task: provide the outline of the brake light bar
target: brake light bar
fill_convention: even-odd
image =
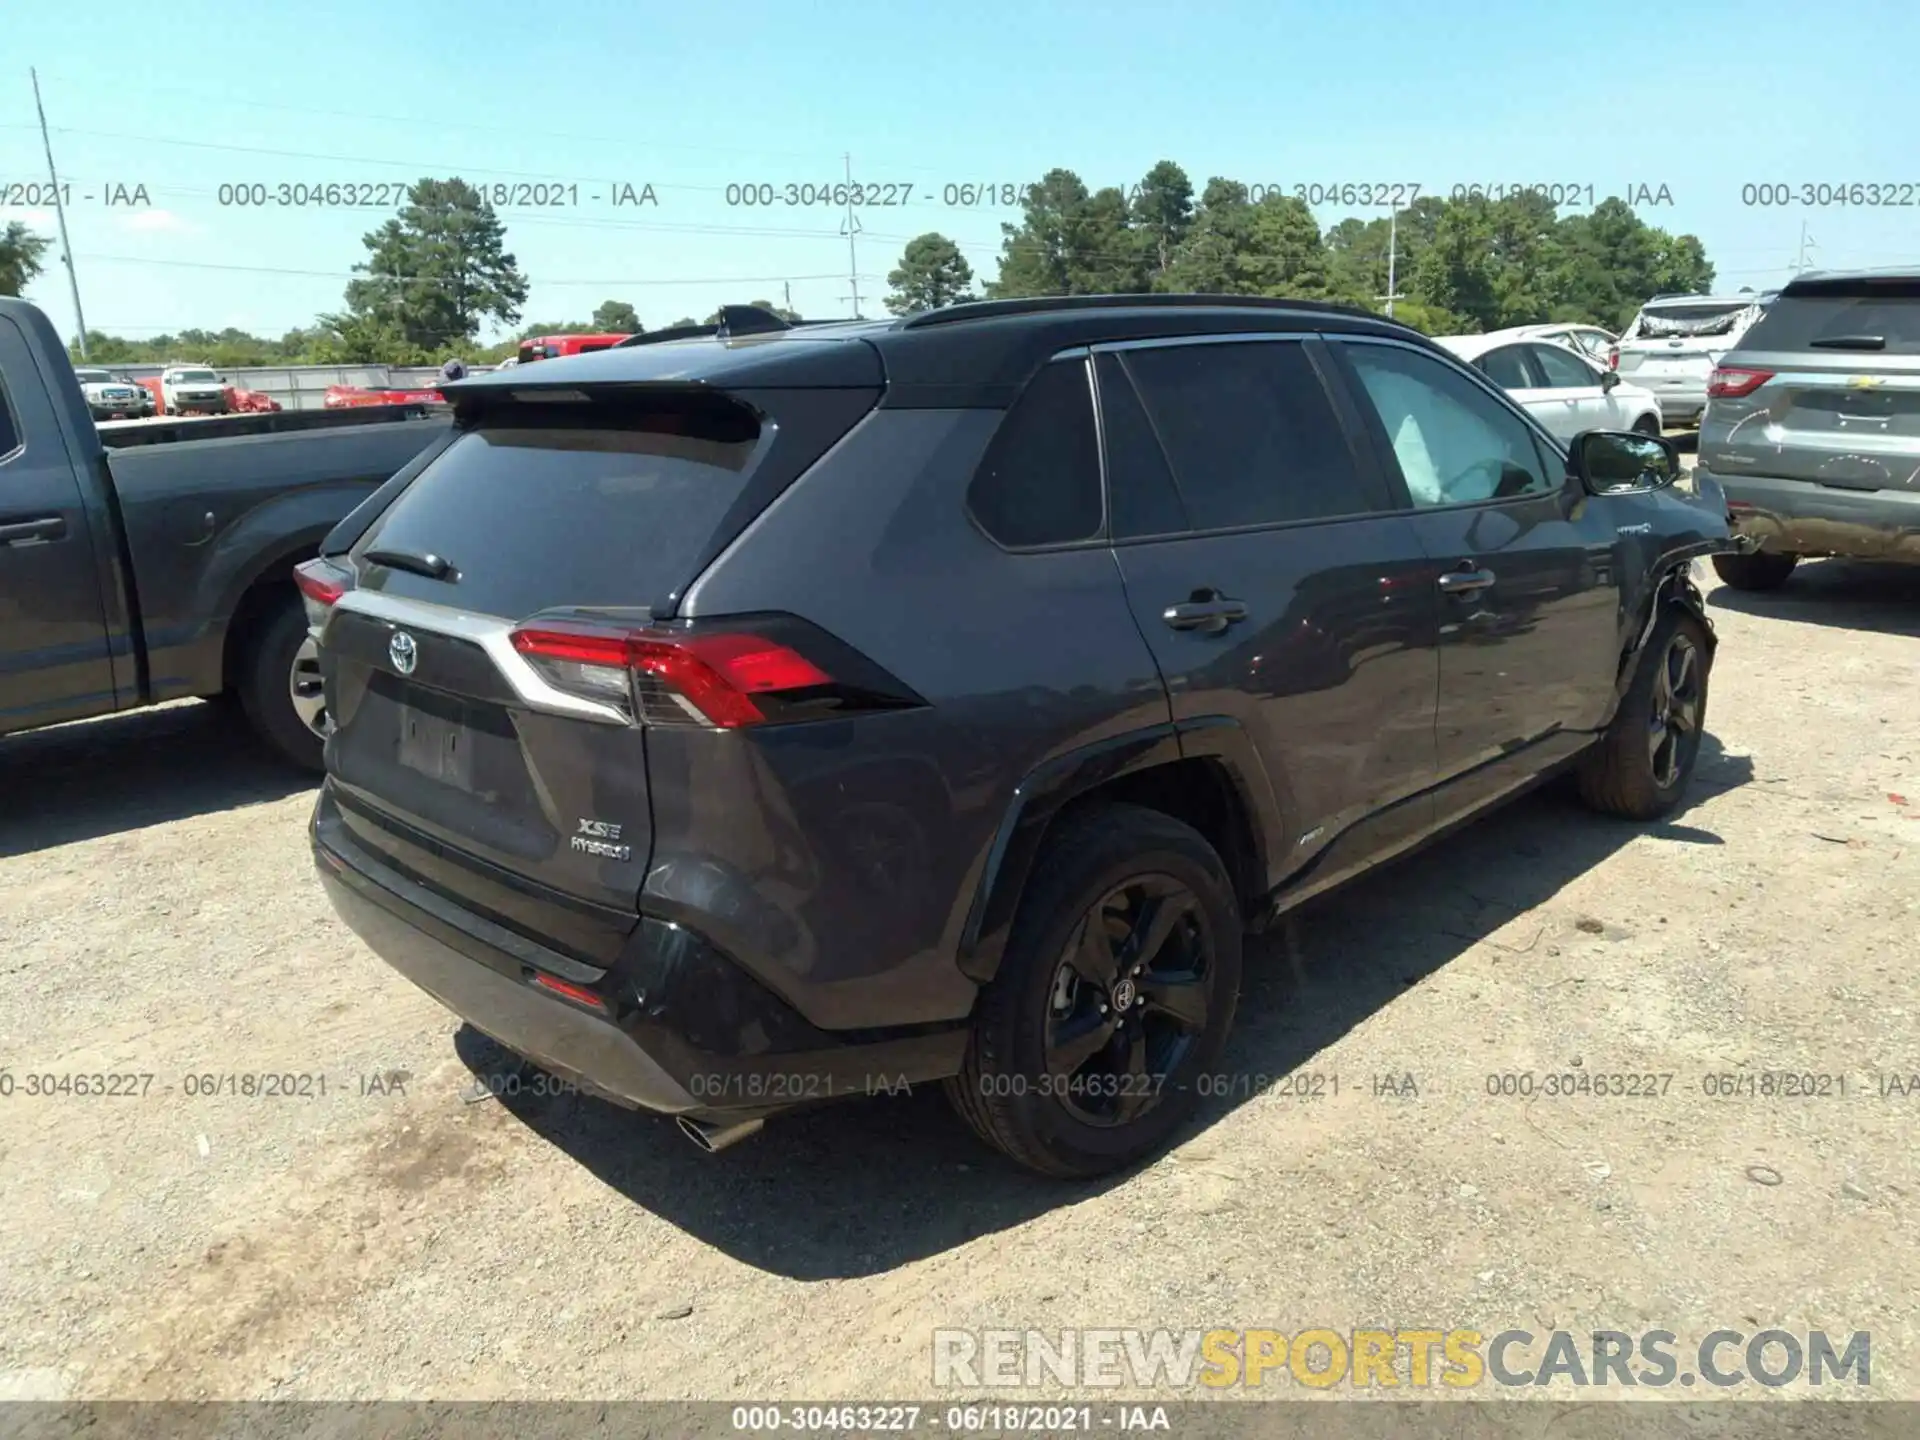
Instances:
[[[1743,398],[1774,377],[1775,372],[1741,367],[1722,367],[1715,368],[1710,377],[1707,390],[1708,398]]]
[[[766,723],[774,718],[764,701],[835,685],[833,677],[794,648],[756,634],[736,631],[702,634],[534,625],[512,631],[511,644],[557,688],[594,700],[618,704],[641,723],[653,725],[696,725],[729,730]]]

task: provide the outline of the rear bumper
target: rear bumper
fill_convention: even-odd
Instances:
[[[1920,561],[1920,493],[1886,490],[1866,491],[1824,486],[1809,482],[1743,474],[1733,477],[1714,475],[1725,493],[1737,530],[1768,552],[1870,559]]]
[[[958,1073],[966,1043],[965,1025],[844,1034],[817,1030],[684,928],[643,918],[620,962],[604,972],[549,951],[460,908],[378,860],[353,841],[323,789],[309,830],[319,876],[335,910],[379,957],[482,1033],[562,1079],[626,1107],[714,1121],[739,1121],[838,1098],[885,1093]],[[541,987],[541,976],[598,1002],[599,1008]]]
[[[1689,378],[1674,382],[1633,372],[1621,371],[1622,380],[1647,391],[1656,399],[1664,424],[1697,421],[1704,413],[1708,399],[1705,380]]]

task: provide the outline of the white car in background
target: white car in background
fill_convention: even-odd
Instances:
[[[210,366],[168,366],[163,372],[160,382],[168,415],[208,414],[226,414],[229,407],[224,380]]]
[[[143,412],[144,393],[140,387],[118,377],[107,369],[84,367],[74,371],[93,419],[108,420],[139,418]]]
[[[1503,389],[1558,439],[1565,441],[1584,430],[1632,430],[1658,437],[1663,427],[1662,406],[1652,392],[1622,380],[1618,375],[1567,346],[1529,339],[1515,339],[1512,330],[1482,335],[1438,337],[1436,341]]]
[[[1604,367],[1609,365],[1611,352],[1619,337],[1600,327],[1576,323],[1554,323],[1512,327],[1491,333],[1486,338],[1497,337],[1514,340],[1538,340],[1561,345],[1577,350]]]
[[[1658,395],[1668,422],[1697,423],[1706,408],[1710,376],[1726,353],[1732,350],[1764,309],[1768,297],[1748,294],[1725,297],[1695,296],[1659,296],[1645,304],[1623,334],[1616,348],[1618,374]]]

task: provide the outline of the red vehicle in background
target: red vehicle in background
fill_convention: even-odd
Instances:
[[[521,342],[517,356],[518,364],[526,364],[538,360],[592,352],[611,348],[630,338],[629,333],[613,334],[574,334],[531,337]]]
[[[230,413],[279,412],[283,407],[264,392],[255,391],[242,386],[230,385],[225,387]]]
[[[330,386],[323,395],[323,408],[331,409],[402,404],[444,404],[440,391],[428,389],[372,389],[350,386]]]

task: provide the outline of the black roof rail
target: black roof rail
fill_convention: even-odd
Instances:
[[[1362,307],[1344,303],[1270,297],[1215,294],[1171,294],[1153,293],[1036,297],[963,303],[922,312],[902,322],[903,330],[1018,315],[1120,308],[1254,308],[1341,314],[1380,320],[1390,324],[1399,323]]]

